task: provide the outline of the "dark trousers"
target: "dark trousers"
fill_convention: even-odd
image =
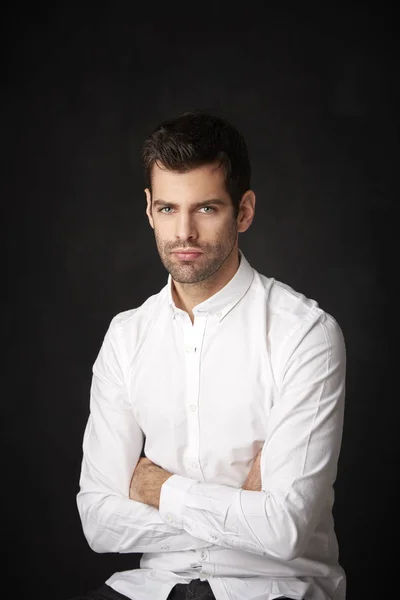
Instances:
[[[166,600],[215,600],[215,597],[208,582],[209,581],[202,581],[199,579],[194,579],[188,584],[176,584],[172,589]],[[96,590],[88,592],[88,594],[84,596],[79,596],[70,600],[129,600],[126,596],[121,594],[105,584],[102,587]],[[290,600],[288,597],[282,597],[278,600]],[[157,599],[150,599],[153,600],[159,600]]]
[[[199,579],[194,579],[188,584],[176,584],[172,589],[166,600],[215,600],[215,597],[209,585],[208,581],[202,581]],[[70,600],[129,600],[126,596],[121,594],[106,584],[105,584],[98,589],[93,591],[89,591],[86,595],[77,597]],[[154,598],[153,600],[159,600]]]

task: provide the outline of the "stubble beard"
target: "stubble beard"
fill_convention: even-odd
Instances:
[[[174,281],[181,284],[193,284],[204,283],[214,275],[224,264],[231,254],[234,248],[237,236],[237,224],[234,220],[224,240],[220,240],[211,245],[203,246],[199,249],[205,254],[195,260],[181,263],[171,257],[171,251],[180,248],[195,249],[195,246],[171,244],[163,241],[155,230],[156,243],[160,258],[164,266],[171,276]]]

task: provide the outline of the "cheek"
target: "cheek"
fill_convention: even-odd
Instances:
[[[220,237],[228,238],[235,234],[237,230],[236,222],[232,219],[228,219],[218,224],[218,232]]]
[[[160,227],[156,225],[154,229],[154,231],[156,242],[159,248],[161,249],[165,247],[170,243],[171,243],[171,235],[168,235],[168,231],[167,233],[164,228],[159,229],[161,228]]]
[[[172,232],[172,228],[167,226],[166,224],[160,224],[159,222],[155,222],[154,224],[154,228],[157,236],[160,240],[166,240],[166,241],[171,238]]]

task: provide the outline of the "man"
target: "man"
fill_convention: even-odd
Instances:
[[[311,300],[287,286],[254,270],[238,247],[238,234],[249,229],[255,214],[255,195],[250,186],[250,166],[245,140],[234,127],[223,120],[203,113],[187,113],[159,125],[145,142],[142,152],[146,175],[147,214],[162,262],[169,273],[167,285],[137,308],[117,315],[111,322],[93,369],[89,419],[85,430],[78,507],[86,539],[95,552],[143,553],[140,568],[113,574],[101,588],[83,597],[92,599],[173,600],[195,598],[225,600],[276,599],[345,600],[345,574],[338,562],[338,548],[332,516],[333,490],[342,436],[345,384],[345,348],[342,333],[335,320]]]

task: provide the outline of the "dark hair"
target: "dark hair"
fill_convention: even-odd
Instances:
[[[163,121],[152,132],[145,142],[142,149],[142,159],[145,173],[146,185],[151,191],[151,177],[153,165],[157,163],[168,170],[180,172],[185,172],[201,165],[218,162],[225,172],[225,184],[232,201],[236,218],[238,214],[240,201],[244,193],[250,188],[251,170],[246,142],[243,137],[235,127],[223,119],[203,112],[187,112],[180,116]]]

